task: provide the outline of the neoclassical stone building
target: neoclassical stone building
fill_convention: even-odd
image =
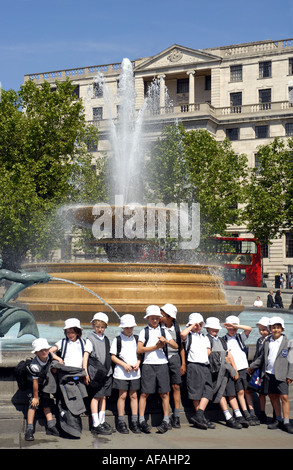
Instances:
[[[173,103],[172,112],[165,112],[165,95],[161,92],[159,116],[152,117],[149,128],[149,140],[158,137],[158,121],[162,122],[166,125],[178,120],[188,129],[205,128],[219,141],[227,137],[231,140],[235,153],[246,153],[250,165],[254,167],[258,145],[268,144],[275,137],[293,136],[293,39],[277,40],[270,40],[197,50],[175,44],[151,57],[136,59],[132,61],[135,80],[136,100],[137,110],[142,107],[148,86],[156,76],[167,88],[170,99]],[[71,69],[25,75],[25,80],[33,80],[38,84],[47,81],[54,87],[55,82],[69,77],[76,86],[76,94],[83,99],[87,121],[92,121],[99,127],[100,135],[98,147],[95,151],[96,155],[109,148],[107,133],[109,116],[109,112],[105,104],[105,98],[95,83],[95,77],[102,72],[111,96],[116,96],[121,68],[121,64],[107,64]],[[265,251],[263,267],[268,286],[272,285],[275,274],[293,271],[293,237],[288,234],[277,240]],[[230,226],[231,233],[240,236],[253,236],[246,232],[245,227]],[[119,103],[113,100],[111,112],[112,116],[117,116],[119,111]]]

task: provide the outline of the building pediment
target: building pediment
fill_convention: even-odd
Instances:
[[[174,44],[174,45],[168,48],[156,55],[148,58],[137,64],[134,69],[136,73],[141,71],[146,72],[155,70],[156,72],[161,69],[163,70],[172,67],[181,67],[181,66],[185,68],[189,66],[191,67],[206,63],[217,62],[222,59],[220,57],[201,50],[196,50]]]

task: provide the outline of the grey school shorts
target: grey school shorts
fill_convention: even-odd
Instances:
[[[235,387],[236,393],[237,393],[242,390],[247,390],[249,387],[249,383],[250,377],[248,373],[247,369],[243,369],[238,371],[239,377],[235,383]]]
[[[192,400],[199,400],[202,398],[206,398],[209,400],[213,400],[213,391],[212,378],[209,366],[204,364],[199,363],[187,362],[187,384],[188,398]]]
[[[143,364],[141,372],[141,393],[152,394],[157,392],[160,393],[166,393],[170,392],[170,381],[168,363],[164,364],[157,365],[149,364]]]
[[[276,379],[275,375],[266,373],[264,376],[263,381],[263,390],[264,394],[271,394],[288,395],[289,391],[288,385],[287,382],[279,381]]]
[[[109,376],[108,376],[103,384],[100,388],[97,388],[91,387],[91,397],[96,398],[100,398],[107,397],[111,396],[112,390],[112,381],[113,383],[112,375],[111,375]]]
[[[132,390],[139,390],[140,388],[140,379],[141,378],[128,380],[114,378],[113,381],[113,388],[116,389],[125,391]]]
[[[168,359],[169,372],[170,376],[170,381],[171,385],[175,384],[180,385],[182,382],[181,373],[180,375],[181,364],[181,360],[179,355],[178,353],[173,355]]]

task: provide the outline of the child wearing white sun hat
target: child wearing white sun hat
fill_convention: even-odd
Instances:
[[[200,313],[190,313],[186,327],[181,333],[182,340],[185,344],[187,359],[187,375],[186,382],[187,384],[188,398],[192,400],[195,411],[195,413],[190,420],[196,426],[201,429],[214,429],[215,425],[209,422],[203,414],[209,402],[213,397],[213,389],[212,378],[209,365],[209,356],[211,347],[209,339],[201,332],[204,325],[204,319]]]
[[[134,315],[129,314],[121,315],[119,327],[123,330],[113,341],[110,350],[112,360],[115,365],[113,376],[113,388],[118,389],[119,393],[117,404],[118,417],[117,426],[117,431],[123,434],[129,434],[124,415],[125,411],[125,402],[128,394],[130,401],[131,414],[130,427],[131,431],[136,434],[140,433],[138,422],[138,399],[137,392],[140,388],[140,361],[137,355],[137,346],[138,336],[133,334],[134,327],[137,326]]]
[[[171,424],[173,428],[181,428],[180,419],[181,391],[182,377],[186,372],[186,364],[184,347],[180,334],[181,333],[179,325],[176,319],[177,315],[177,309],[175,305],[168,303],[159,308],[163,316],[160,320],[161,324],[165,327],[179,347],[176,350],[169,346],[167,350],[170,380],[173,396],[174,407],[172,416],[171,417]]]
[[[275,429],[280,428],[293,435],[293,427],[290,423],[289,417],[290,415],[290,408],[288,392],[289,392],[289,385],[293,380],[293,341],[288,339],[284,333],[285,327],[283,317],[275,316],[269,319],[270,336],[269,334],[265,341],[259,357],[251,363],[249,370],[251,374],[258,368],[260,369],[261,377],[263,380],[263,391],[269,395],[275,414],[276,418],[274,422],[268,425],[268,429]]]
[[[84,350],[85,342],[82,338],[82,328],[79,319],[75,318],[70,318],[65,321],[63,330],[66,337],[56,342],[54,346],[50,348],[50,351],[53,355],[54,359],[61,363],[66,365],[66,366],[82,368]]]
[[[113,430],[109,424],[105,421],[106,401],[106,397],[111,396],[112,388],[112,373],[110,349],[110,342],[105,333],[109,320],[108,315],[103,312],[96,312],[91,321],[94,330],[89,335],[86,341],[83,362],[83,366],[87,375],[85,380],[87,385],[89,385],[89,393],[92,397],[90,406],[92,419],[92,424],[91,432],[94,434],[111,435]]]
[[[162,423],[157,427],[158,433],[165,433],[169,428],[169,403],[170,381],[168,364],[168,360],[165,351],[166,344],[176,349],[178,346],[168,331],[160,325],[160,319],[163,318],[159,306],[155,305],[151,305],[146,308],[146,314],[144,318],[148,320],[148,325],[140,331],[138,341],[138,353],[143,355],[143,363],[141,379],[141,392],[139,402],[139,425],[141,430],[145,433],[150,433],[151,427],[145,419],[145,412],[148,395],[158,392],[161,396],[164,417]]]
[[[34,441],[34,432],[33,425],[36,411],[39,405],[43,408],[46,418],[47,425],[46,430],[46,434],[50,435],[59,436],[59,433],[55,425],[51,409],[52,401],[49,394],[44,392],[43,391],[46,375],[52,361],[52,355],[49,351],[50,347],[46,338],[38,338],[31,343],[33,348],[32,352],[35,356],[29,366],[27,395],[29,400],[29,406],[27,414],[27,423],[25,435],[25,440],[30,441]]]
[[[236,399],[234,381],[238,378],[238,374],[236,368],[233,357],[226,347],[226,343],[218,336],[219,332],[222,328],[219,319],[215,317],[208,317],[205,323],[205,327],[207,331],[207,337],[210,339],[211,351],[209,358],[211,365],[213,386],[214,392],[213,402],[219,404],[224,414],[227,426],[236,429],[241,429],[242,425],[232,416],[228,408],[226,397],[228,397],[230,405],[233,411],[238,409],[238,404]]]

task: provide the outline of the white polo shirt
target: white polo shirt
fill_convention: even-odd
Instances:
[[[121,340],[121,348],[119,356],[119,359],[130,365],[134,366],[138,360],[137,353],[137,345],[135,337],[132,335],[129,337],[122,333],[120,334]],[[126,380],[131,380],[140,378],[140,368],[136,371],[126,372],[124,368],[120,364],[115,364],[113,378],[117,379]],[[110,354],[117,355],[117,338],[115,337],[112,343],[110,350]]]
[[[229,352],[230,350],[235,362],[236,367],[238,371],[244,369],[248,368],[249,366],[246,353],[241,349],[238,342],[236,338],[236,336],[230,337],[232,336],[227,335],[227,345]],[[244,330],[241,334],[241,338],[244,343],[248,338],[244,332]]]
[[[270,374],[275,374],[275,363],[276,357],[283,339],[283,335],[282,334],[279,338],[275,340],[271,337],[269,341],[268,361],[266,369],[266,372]]]
[[[157,349],[150,352],[146,352],[144,356],[144,364],[151,364],[155,365],[169,363],[163,350],[164,349]],[[156,328],[151,328],[148,324],[147,328],[149,329],[149,339],[146,345],[147,347],[156,345],[159,337],[162,336],[160,325]],[[138,340],[144,344],[145,340],[145,329],[140,331]],[[169,332],[165,328],[165,336],[167,341],[173,340]]]
[[[187,358],[188,362],[200,363],[207,365],[209,364],[208,351],[211,347],[208,337],[201,333],[197,333],[191,332],[191,336],[190,338],[191,342]],[[187,336],[186,341],[189,341],[189,338]]]
[[[66,366],[82,368],[83,351],[81,346],[80,339],[77,339],[77,340],[73,342],[71,341],[67,341],[67,344],[65,356],[63,360]],[[61,340],[56,343],[58,350],[61,350],[62,344],[62,340]]]

